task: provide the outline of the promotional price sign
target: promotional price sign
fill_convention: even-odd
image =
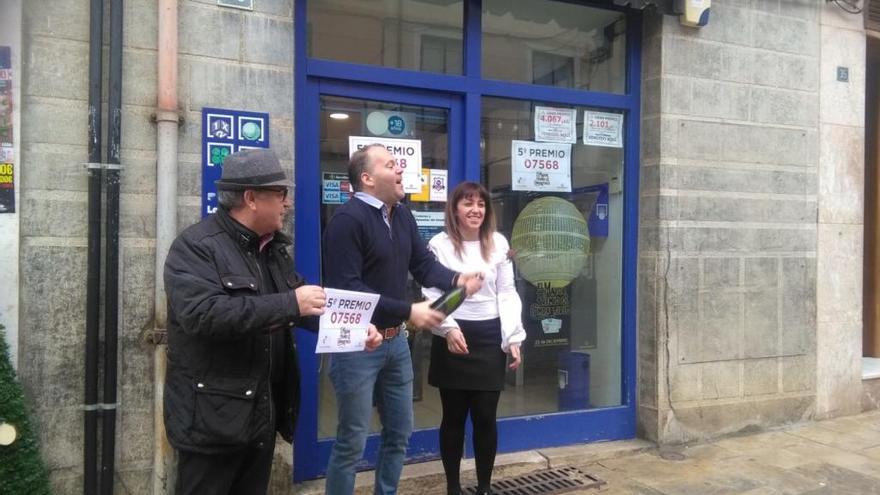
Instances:
[[[315,353],[324,353],[353,352],[365,350],[367,332],[371,318],[380,296],[376,294],[325,288],[326,302],[325,312],[320,317],[318,339]]]
[[[421,192],[422,188],[421,174],[422,166],[422,161],[421,140],[372,137],[366,136],[349,136],[349,152],[350,156],[360,149],[371,144],[382,144],[395,159],[403,170],[403,184],[404,192],[408,194]]]
[[[534,119],[535,137],[535,141],[566,143],[577,143],[576,122],[576,110],[574,109],[536,106]]]
[[[620,148],[623,146],[623,115],[616,113],[609,113],[589,111],[585,111],[584,120],[583,142],[587,145]]]
[[[511,144],[512,190],[525,191],[571,192],[571,145],[558,143],[541,143],[526,141],[512,140]]]

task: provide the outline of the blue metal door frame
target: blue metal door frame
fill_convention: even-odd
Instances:
[[[295,170],[296,176],[295,209],[296,267],[310,283],[320,282],[320,227],[319,100],[322,95],[356,98],[449,109],[449,150],[450,188],[462,180],[480,181],[480,115],[482,98],[486,96],[595,107],[622,111],[625,115],[623,248],[621,352],[622,356],[621,405],[607,408],[499,419],[499,453],[606,440],[633,438],[636,430],[636,270],[637,262],[641,40],[641,16],[631,12],[627,18],[627,74],[625,94],[613,94],[480,79],[481,0],[465,0],[464,75],[455,76],[307,58],[304,48],[306,44],[306,0],[296,0],[294,14],[295,72]],[[318,439],[318,360],[314,352],[316,335],[305,331],[297,331],[296,338],[301,370],[301,408],[294,445],[294,482],[321,477],[325,472],[333,439]],[[414,431],[408,452],[408,461],[426,460],[438,456],[437,428]],[[362,467],[373,467],[378,443],[377,435],[370,435]]]

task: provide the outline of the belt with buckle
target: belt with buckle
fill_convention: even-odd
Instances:
[[[386,328],[381,328],[377,331],[382,335],[384,340],[390,340],[396,337],[401,334],[406,335],[406,326],[404,322],[400,325]]]

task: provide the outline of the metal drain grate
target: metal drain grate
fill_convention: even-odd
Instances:
[[[492,495],[543,495],[560,494],[581,489],[597,488],[607,483],[592,475],[587,474],[574,467],[565,467],[554,469],[547,469],[530,473],[513,478],[499,480],[492,483]],[[468,495],[476,495],[476,488],[471,487],[463,491]]]

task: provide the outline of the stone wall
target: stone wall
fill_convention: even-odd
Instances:
[[[83,165],[87,160],[87,102],[89,2],[69,0],[31,0],[23,3],[24,71],[22,75],[22,147],[20,375],[36,414],[55,493],[82,493],[82,448],[87,208],[87,174]],[[124,36],[120,258],[119,410],[117,428],[116,493],[150,493],[153,456],[153,349],[142,343],[143,334],[153,328],[156,129],[151,117],[155,111],[157,12],[154,0],[126,0]],[[180,0],[180,55],[179,86],[182,123],[179,150],[179,229],[199,219],[201,184],[201,107],[209,106],[271,113],[271,142],[285,164],[292,168],[293,144],[293,0],[259,0],[253,12],[218,7],[215,0]]]
[[[647,16],[644,42],[642,158],[639,288],[639,425],[643,436],[663,442],[688,441],[830,414],[829,404],[853,389],[856,408],[861,387],[853,387],[853,364],[860,356],[861,300],[861,198],[862,126],[864,73],[864,34],[850,24],[845,44],[827,23],[842,16],[834,6],[808,1],[715,2],[709,25],[700,29],[683,28],[674,17]],[[831,86],[833,67],[844,63],[850,67],[850,86]]]
[[[820,21],[821,45],[820,62],[818,206],[817,279],[817,417],[824,418],[857,413],[862,411],[862,365],[863,295],[864,195],[865,102],[866,39],[861,16],[849,15],[831,6],[822,9]],[[848,80],[838,80],[838,68],[848,69]]]

